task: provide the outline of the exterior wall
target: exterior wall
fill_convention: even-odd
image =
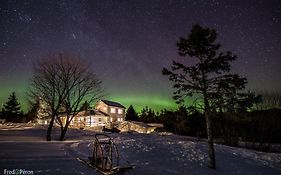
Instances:
[[[108,114],[110,117],[113,123],[117,122],[121,122],[125,120],[125,110],[122,108],[115,107],[109,106],[108,109],[109,107],[109,112]],[[122,110],[122,113],[120,114],[119,115],[118,110]]]
[[[95,108],[98,110],[99,110],[107,114],[109,114],[109,106],[104,103],[105,102],[99,101],[96,106]]]
[[[43,119],[37,118],[36,121],[38,124],[43,125],[48,125],[50,123],[50,119]]]
[[[84,117],[86,118],[86,127],[99,126],[104,126],[108,125],[109,121],[109,117],[104,116],[100,115],[96,115],[92,116],[88,116]]]
[[[71,122],[70,125],[71,127],[82,128],[88,127],[101,126],[105,126],[109,124],[109,117],[101,115],[95,115],[91,116],[75,116]]]
[[[152,126],[149,124],[145,124],[147,123],[133,121],[129,122],[130,121],[124,121],[126,122],[122,122],[118,127],[118,129],[122,132],[127,132],[134,131],[140,133],[149,133],[154,132],[159,126],[159,128],[163,128],[163,125],[161,124],[155,124],[157,123],[152,124]]]
[[[123,108],[113,106],[109,106],[103,102],[101,101],[99,101],[96,106],[95,108],[109,115],[110,119],[110,122],[115,123],[116,123],[120,122],[125,121],[125,109]],[[119,115],[118,110],[122,110],[122,114],[120,114]],[[115,113],[113,113],[112,109],[115,109]]]

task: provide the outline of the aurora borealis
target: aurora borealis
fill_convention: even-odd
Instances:
[[[173,59],[181,60],[177,54],[176,42],[180,36],[187,36],[193,24],[197,24],[216,29],[219,35],[218,40],[222,45],[222,50],[230,50],[239,57],[233,64],[233,71],[238,73],[248,78],[248,89],[274,91],[281,91],[281,60],[280,56],[281,46],[281,2],[277,0],[239,0],[235,1],[201,0],[123,0],[119,1],[111,0],[100,1],[96,0],[70,0],[48,1],[42,0],[0,1],[0,103],[4,104],[10,94],[15,91],[25,110],[27,109],[26,93],[32,72],[32,64],[37,60],[48,54],[62,51],[76,55],[84,59],[92,68],[103,82],[107,99],[117,101],[127,106],[131,104],[139,110],[146,106],[159,110],[165,108],[174,110],[177,106],[172,99],[172,89],[171,84],[166,77],[162,76],[161,71],[162,67],[169,67]]]

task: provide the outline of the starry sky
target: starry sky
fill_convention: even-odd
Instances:
[[[177,55],[176,42],[180,36],[187,36],[194,24],[199,24],[203,26],[216,29],[218,33],[218,40],[222,45],[222,50],[230,50],[239,57],[233,64],[233,71],[238,73],[248,78],[248,89],[275,91],[281,91],[281,0],[275,0],[194,0],[76,0],[52,0],[48,1],[44,0],[1,0],[0,5],[0,104],[5,103],[10,93],[15,91],[24,109],[27,110],[26,93],[32,73],[32,66],[35,61],[51,53],[64,52],[76,55],[84,59],[103,82],[107,99],[118,101],[126,106],[131,104],[139,110],[146,105],[156,110],[165,108],[174,110],[177,106],[172,99],[172,84],[161,73],[162,68],[171,65],[172,60],[183,60]]]

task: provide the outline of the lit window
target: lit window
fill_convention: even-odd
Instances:
[[[110,118],[111,123],[113,120],[113,118]]]
[[[115,108],[111,108],[111,113],[116,113],[116,109]]]
[[[105,111],[108,109],[105,107],[102,109]]]
[[[91,117],[87,117],[86,120],[86,126],[91,126]]]
[[[123,110],[122,109],[118,109],[118,114],[122,114],[123,112]]]
[[[122,122],[123,120],[123,118],[118,118],[117,121]]]

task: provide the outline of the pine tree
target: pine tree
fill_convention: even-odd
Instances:
[[[139,119],[138,115],[132,105],[130,105],[127,111],[126,116],[126,120],[136,121],[140,120]]]
[[[172,82],[174,82],[174,98],[179,103],[184,102],[185,97],[196,95],[199,99],[201,96],[202,104],[204,105],[204,109],[203,109],[206,121],[208,140],[209,167],[215,169],[216,169],[215,156],[215,152],[213,143],[212,124],[212,114],[221,106],[234,106],[235,100],[239,91],[243,90],[247,82],[246,78],[242,78],[236,74],[230,74],[231,62],[235,60],[237,57],[230,52],[220,52],[220,44],[216,42],[217,34],[215,30],[207,28],[204,28],[198,25],[194,25],[190,33],[187,38],[181,38],[177,44],[179,56],[186,57],[189,59],[194,58],[197,62],[193,65],[187,65],[174,61],[170,71],[164,67],[162,71],[163,75],[167,75]]]
[[[146,106],[147,107],[143,108],[140,114],[140,118],[139,118],[141,122],[150,123],[155,121],[156,116],[154,112],[151,108],[149,108]]]
[[[20,104],[17,99],[16,96],[15,92],[13,92],[8,99],[8,101],[3,106],[3,113],[7,120],[16,118],[16,117],[20,116],[21,112],[20,111]]]

